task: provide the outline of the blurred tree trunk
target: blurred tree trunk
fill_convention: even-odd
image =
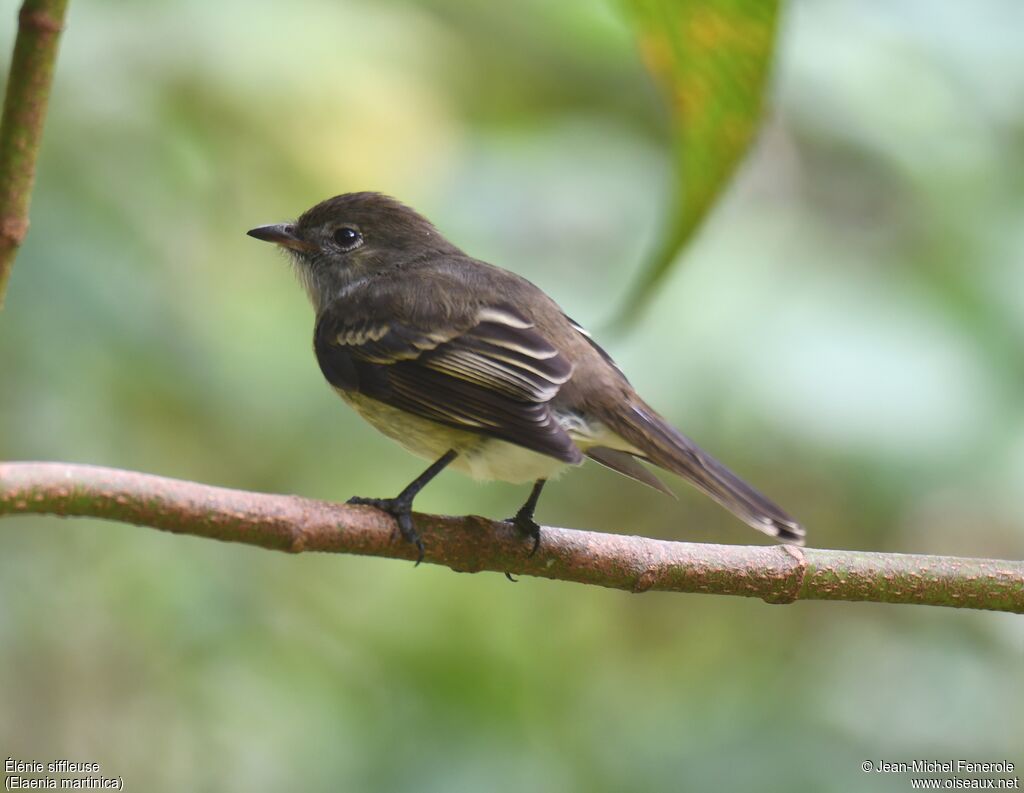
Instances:
[[[19,26],[9,72],[0,128],[0,308],[3,304],[6,288],[17,252],[28,231],[28,214],[38,152],[54,73],[59,40],[68,0],[26,0],[19,14]]]

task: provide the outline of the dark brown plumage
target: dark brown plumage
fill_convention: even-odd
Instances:
[[[338,393],[374,425],[416,453],[439,461],[397,499],[369,500],[395,514],[406,536],[419,542],[408,515],[413,495],[444,465],[451,464],[477,477],[539,482],[516,522],[536,539],[540,536],[531,512],[544,480],[568,464],[579,464],[586,455],[630,477],[668,492],[653,474],[636,461],[643,460],[682,476],[750,525],[786,542],[801,543],[805,532],[795,520],[672,427],[641,399],[609,356],[539,288],[519,276],[470,257],[444,238],[428,220],[391,198],[373,193],[338,195],[311,208],[294,223],[255,228],[249,234],[288,248],[317,314],[313,345],[323,374]]]

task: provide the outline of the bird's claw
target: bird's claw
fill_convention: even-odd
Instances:
[[[423,561],[425,551],[423,543],[413,524],[411,508],[411,503],[402,498],[381,498],[353,497],[347,500],[347,504],[372,506],[390,515],[395,519],[399,533],[406,541],[412,543],[416,548],[418,553],[416,562],[417,566]]]
[[[541,535],[540,526],[531,516],[520,512],[505,521],[514,525],[523,536],[532,538],[533,542],[529,557],[534,556],[539,547]]]

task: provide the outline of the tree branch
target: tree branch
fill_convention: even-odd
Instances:
[[[511,525],[476,517],[415,516],[425,544],[425,560],[463,572],[501,571],[642,592],[652,590],[738,595],[760,598],[770,603],[789,603],[799,600],[841,600],[936,605],[1024,613],[1024,562],[796,548],[785,546],[729,546],[661,541],[641,537],[544,527],[539,552],[528,557],[528,544]],[[73,464],[19,462],[0,464],[0,516],[29,513],[103,518],[187,534],[296,553],[304,551],[339,552],[413,560],[417,551],[397,537],[393,520],[372,507],[343,505],[291,496],[244,492],[127,471]]]
[[[27,233],[29,204],[35,173],[35,167],[55,66],[59,37],[62,30],[67,0],[25,0],[19,15],[19,26],[10,68],[0,127],[0,221],[0,307],[2,307],[7,284],[17,252]]]

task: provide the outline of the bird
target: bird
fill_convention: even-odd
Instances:
[[[544,484],[588,458],[666,494],[672,493],[643,462],[680,476],[747,524],[785,544],[803,545],[806,530],[789,514],[686,437],[643,400],[609,354],[545,292],[522,276],[469,256],[444,236],[428,219],[396,199],[377,192],[351,192],[321,201],[293,221],[255,227],[246,234],[285,249],[315,312],[313,350],[323,376],[340,397],[376,429],[432,464],[394,498],[353,497],[348,503],[372,505],[394,517],[401,536],[416,547],[421,562],[425,549],[412,517],[412,501],[428,482],[449,466],[479,480],[533,483],[529,496],[510,522],[538,549],[542,532],[534,516]]]

